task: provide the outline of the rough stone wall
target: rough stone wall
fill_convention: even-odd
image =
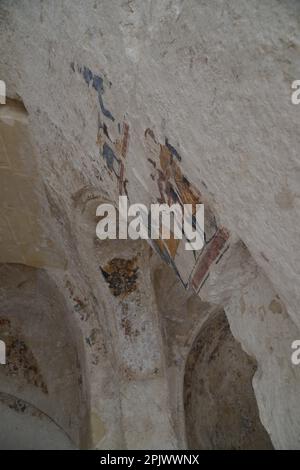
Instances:
[[[76,446],[98,448],[178,448],[187,446],[183,403],[185,364],[193,343],[208,317],[218,310],[225,309],[233,336],[258,365],[253,382],[260,419],[276,448],[299,448],[300,422],[297,400],[300,386],[300,371],[290,363],[290,343],[299,337],[299,233],[299,110],[291,104],[291,82],[300,76],[299,49],[299,2],[291,0],[284,2],[269,0],[198,1],[164,0],[147,2],[108,0],[67,1],[2,0],[0,8],[0,78],[6,82],[9,99],[22,103],[22,119],[4,107],[0,113],[1,152],[0,165],[1,197],[1,232],[0,255],[3,270],[10,269],[4,263],[20,263],[32,269],[41,269],[62,302],[66,323],[72,332],[78,363],[74,368],[81,370],[82,384],[71,386],[78,399],[83,392],[80,418],[71,437]],[[199,257],[174,241],[154,244],[152,252],[146,243],[117,241],[103,244],[95,238],[96,208],[101,201],[116,203],[119,194],[127,194],[130,202],[204,202],[206,209],[206,244]],[[30,193],[28,183],[16,184],[25,212],[34,210],[33,220],[39,220],[38,231],[27,231],[27,243],[11,235],[9,220],[27,220],[7,182],[16,177],[15,156],[35,172]],[[58,408],[49,410],[50,417],[69,434],[70,428],[62,401]],[[1,316],[6,319],[14,305],[4,284]],[[27,251],[37,246],[48,253],[37,263]],[[19,396],[25,390],[14,392],[2,378],[0,391]],[[22,320],[18,333],[24,338],[27,324]],[[24,142],[30,142],[34,152],[25,152]],[[170,284],[169,267],[178,277]],[[21,300],[15,317],[23,318]],[[162,268],[157,254],[170,266]],[[33,331],[31,341],[35,342],[40,333]],[[41,352],[36,360],[39,368],[43,361]],[[14,233],[23,233],[13,221]],[[40,402],[29,403],[45,411]],[[44,298],[42,289],[36,294]]]

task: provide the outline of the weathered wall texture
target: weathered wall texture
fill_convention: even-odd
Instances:
[[[300,411],[297,400],[300,390],[300,370],[290,362],[292,340],[300,338],[300,274],[299,109],[291,104],[291,82],[300,77],[300,3],[295,0],[231,0],[152,0],[147,2],[110,0],[64,0],[58,1],[2,0],[0,7],[0,79],[6,82],[9,101],[0,107],[0,281],[0,338],[8,338],[9,362],[0,369],[1,414],[9,422],[32,429],[29,440],[21,444],[17,434],[9,440],[0,433],[0,446],[9,447],[14,438],[20,447],[33,447],[37,435],[45,436],[48,446],[95,448],[164,448],[209,447],[300,448]],[[96,237],[96,207],[102,202],[116,203],[120,194],[128,196],[130,203],[205,203],[205,245],[200,254],[184,250],[184,242],[173,240],[155,243],[120,241],[100,242]],[[207,389],[222,385],[232,389],[226,403],[216,390],[209,399]],[[200,408],[208,399],[212,410],[210,421]],[[207,349],[215,342],[216,351],[211,360]],[[228,320],[213,320],[224,311]],[[195,356],[198,343],[205,349]],[[219,435],[214,419],[222,424]]]

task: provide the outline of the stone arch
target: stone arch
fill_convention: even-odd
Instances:
[[[76,448],[73,443],[63,429],[56,424],[49,416],[31,404],[12,395],[0,392],[0,412],[1,416],[0,425],[0,441],[1,449],[12,450],[16,449],[29,450],[72,450]]]
[[[184,399],[186,426],[186,431],[188,447],[192,449],[272,449],[271,441],[260,420],[252,383],[253,376],[256,370],[256,362],[242,350],[240,345],[233,336],[224,312],[220,311],[205,322],[193,344],[186,363],[184,382]]]
[[[72,314],[69,310],[64,298],[59,292],[54,282],[45,270],[34,268],[19,264],[1,264],[0,269],[0,300],[1,304],[0,317],[0,338],[5,342],[7,351],[6,358],[6,364],[0,367],[0,391],[27,403],[42,414],[47,416],[57,426],[62,429],[73,446],[80,447],[88,428],[87,422],[88,408],[88,392],[85,385],[85,372],[82,366],[80,339],[72,323]],[[23,414],[22,425],[26,426],[26,420],[32,421],[32,412]],[[43,420],[43,425],[53,427],[48,420]],[[3,445],[8,442],[5,437]],[[32,448],[36,443],[31,442]],[[16,421],[20,422],[20,415]]]

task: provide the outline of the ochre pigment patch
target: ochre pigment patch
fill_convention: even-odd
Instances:
[[[113,258],[105,267],[104,266],[101,270],[104,277],[109,286],[110,290],[112,291],[113,295],[117,297],[121,295],[125,297],[137,289],[138,268],[136,264],[136,257],[132,259]]]

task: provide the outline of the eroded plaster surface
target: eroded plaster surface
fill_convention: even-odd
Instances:
[[[9,396],[1,405],[7,420],[26,423],[26,413],[22,419],[6,407],[16,399],[30,404],[28,427],[46,426],[55,443],[62,431],[61,445],[85,448],[182,448],[199,446],[300,448],[300,415],[297,403],[300,387],[300,370],[290,362],[292,340],[299,339],[300,216],[299,109],[291,104],[291,82],[300,77],[299,4],[296,0],[171,1],[67,0],[60,2],[2,1],[0,8],[0,77],[7,85],[7,104],[0,106],[0,218],[1,303],[0,337],[7,337],[9,363],[1,371],[0,392]],[[117,205],[119,195],[127,195],[130,203],[205,203],[205,244],[201,253],[184,250],[184,240],[157,241],[150,244],[125,240],[101,241],[96,238],[96,207],[104,201]],[[210,319],[223,310],[227,318],[225,337],[219,322],[212,323],[206,348],[217,337],[217,350],[225,353],[232,372],[232,402],[219,405],[209,404],[224,424],[224,433],[217,437],[213,419],[205,428],[200,410],[193,412],[196,422],[191,423],[189,407],[201,404],[200,375],[206,375],[206,384],[224,381],[221,363],[205,360],[197,366],[197,379],[192,392],[193,404],[184,406],[187,389],[185,378],[197,339]],[[36,420],[34,409],[49,419]],[[246,399],[233,409],[234,401],[242,396]],[[231,440],[225,426],[236,429]],[[242,364],[235,359],[241,349]]]

